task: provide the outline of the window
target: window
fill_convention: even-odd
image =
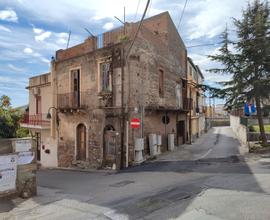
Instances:
[[[100,64],[100,82],[99,89],[100,87],[100,92],[105,92],[103,91],[109,92],[107,91],[111,92],[112,90],[112,84],[111,67],[111,63],[109,62],[105,62]]]
[[[186,89],[187,83],[187,81],[186,80],[182,80],[182,88],[185,89]]]
[[[160,69],[159,70],[159,97],[162,98],[164,97],[164,71]]]

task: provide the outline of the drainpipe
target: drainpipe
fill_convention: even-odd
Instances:
[[[189,113],[189,144],[192,144],[192,118],[191,120],[192,114],[192,108],[191,107],[193,103],[189,103],[189,107],[190,108]],[[191,86],[190,89],[190,96],[189,94],[190,97],[189,102],[191,101]]]
[[[51,77],[52,93],[52,107],[56,108],[57,97],[56,84],[56,79],[55,64],[55,60],[52,60],[51,63]],[[56,137],[56,114],[55,109],[52,109],[52,117],[50,127],[51,125],[51,136],[54,140]]]
[[[121,162],[120,167],[121,169],[124,168],[124,142],[125,118],[124,98],[124,61],[124,46],[121,50]]]

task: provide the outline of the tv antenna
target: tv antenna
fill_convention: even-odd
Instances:
[[[89,33],[90,36],[93,37],[95,36],[86,28],[83,29],[88,33]]]

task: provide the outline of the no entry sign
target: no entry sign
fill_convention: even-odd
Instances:
[[[132,128],[139,128],[140,126],[140,120],[137,118],[133,118],[130,123],[130,124]]]

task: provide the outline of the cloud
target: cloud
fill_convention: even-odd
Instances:
[[[13,78],[2,76],[0,76],[0,82],[3,83],[7,83],[15,81],[12,79]]]
[[[232,5],[232,0],[215,1],[217,0],[203,0],[205,1],[200,0],[199,3],[200,6],[199,11],[192,16],[190,15],[189,19],[186,19],[187,23],[187,28],[189,35],[189,39],[195,39],[203,37],[211,38],[216,36],[222,32],[225,28],[226,24],[230,26],[232,22],[231,17],[237,18],[241,15],[242,7],[246,4],[246,0],[242,0],[234,1]]]
[[[41,60],[42,62],[50,64],[50,60],[46,58],[42,57],[41,56]]]
[[[115,25],[111,22],[106,23],[103,27],[103,29],[107,30],[107,31],[113,28],[114,26]]]
[[[8,64],[8,67],[12,70],[17,72],[21,72],[25,71],[24,68],[20,68],[15,66],[12,64]]]
[[[25,48],[24,48],[23,52],[27,54],[32,54],[33,52],[33,50],[31,48],[27,47]]]
[[[38,42],[41,42],[50,37],[52,33],[49,31],[47,31],[39,35],[35,36],[35,40]]]
[[[17,15],[15,11],[9,8],[8,8],[4,10],[0,10],[0,20],[2,20],[12,22],[17,22],[18,20],[18,19]]]
[[[0,31],[12,32],[10,29],[2,25],[0,25]]]
[[[67,44],[67,40],[63,38],[60,38],[56,40],[56,43],[59,44]]]
[[[40,34],[45,31],[42,29],[33,27],[33,32],[36,34]]]
[[[66,44],[67,44],[67,42],[69,34],[64,32],[60,32],[62,33],[56,33],[54,34],[56,37],[57,38],[56,43],[61,45]]]
[[[82,1],[70,0],[47,0],[45,4],[41,4],[40,1],[18,0],[0,0],[0,7],[6,11],[12,8],[19,12],[19,19],[23,21],[31,21],[32,25],[27,26],[27,24],[21,22],[15,25],[11,23],[0,26],[0,54],[1,60],[0,66],[11,69],[7,66],[10,62],[17,68],[22,66],[30,70],[23,77],[26,83],[25,88],[29,76],[41,72],[48,71],[48,64],[51,56],[54,56],[56,50],[61,49],[65,49],[68,38],[68,30],[72,32],[69,45],[72,46],[82,42],[88,35],[83,28],[88,28],[92,33],[96,35],[110,29],[122,25],[113,17],[116,16],[123,20],[123,7],[126,6],[126,21],[131,22],[138,21],[141,17],[147,0],[141,0],[135,17],[138,0],[131,1],[123,0],[112,1],[108,0],[86,0]],[[220,1],[214,0],[189,0],[180,26],[181,36],[187,46],[191,45],[215,43],[221,41],[216,37],[223,31],[227,21],[229,29],[232,27],[230,17],[240,18],[241,14],[241,8],[247,4],[247,0],[237,0],[239,1],[227,0]],[[219,81],[223,80],[226,76],[214,75],[205,71],[208,69],[219,65],[209,60],[206,55],[212,54],[219,45],[194,48],[188,48],[188,52],[196,64],[200,66],[205,76],[207,82]],[[151,3],[146,17],[154,15],[168,10],[176,26],[178,24],[182,10],[184,5],[184,1],[174,0],[156,0]],[[6,72],[1,69],[0,76],[5,76]],[[17,102],[22,101],[14,96]],[[14,23],[18,18],[16,13],[17,19],[13,18]],[[32,54],[27,48],[31,48]],[[9,8],[5,8],[8,4]],[[14,81],[18,81],[17,77]]]

